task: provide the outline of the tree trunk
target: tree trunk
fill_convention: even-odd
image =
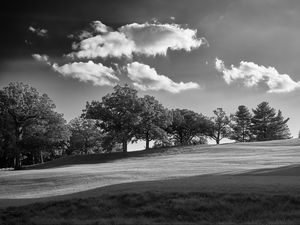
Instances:
[[[127,140],[123,140],[123,144],[122,142],[123,146],[123,152],[127,152]]]
[[[20,126],[16,126],[15,131],[16,141],[15,156],[14,165],[14,169],[21,169],[22,165],[21,160],[21,148],[20,143],[22,139],[23,131],[22,127]]]
[[[43,157],[43,153],[44,152],[40,151],[40,157],[41,163],[44,163]]]
[[[21,152],[20,154],[19,150],[16,151],[18,151],[15,156],[14,165],[14,169],[16,170],[21,169],[22,165],[21,167]]]
[[[183,145],[183,135],[184,134],[180,133],[180,145]]]
[[[220,132],[217,133],[216,143],[219,144],[220,142]]]
[[[149,144],[150,142],[149,138],[149,134],[147,131],[146,136],[146,150],[149,150]]]

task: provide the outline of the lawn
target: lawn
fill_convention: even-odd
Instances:
[[[140,193],[132,193],[108,195],[104,195],[96,198],[76,199],[65,201],[42,203],[36,203],[31,205],[15,208],[10,208],[0,211],[0,224],[54,224],[101,224],[105,225],[110,224],[219,224],[250,224],[255,225],[262,224],[266,225],[287,224],[295,225],[300,223],[300,196],[281,195],[241,194],[191,192],[187,193],[169,192],[144,192]]]
[[[0,224],[217,224],[280,225],[284,224],[293,225],[300,225],[300,139],[284,141],[238,144],[229,144],[217,146],[200,146],[178,147],[156,150],[147,152],[143,151],[124,154],[76,156],[65,158],[19,171],[0,171]]]

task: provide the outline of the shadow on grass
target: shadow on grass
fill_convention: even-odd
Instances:
[[[112,195],[104,195],[96,198],[76,199],[65,201],[42,203],[37,203],[20,207],[11,207],[6,209],[0,210],[0,224],[92,224],[201,224],[250,224],[248,225],[269,224],[275,225],[284,224],[300,224],[300,196],[278,195],[246,194],[204,193],[193,192],[189,193],[176,193],[144,192],[142,193],[131,193]]]
[[[26,170],[35,169],[44,169],[55,168],[65,166],[85,164],[95,164],[100,163],[111,162],[122,159],[136,157],[147,157],[152,155],[154,156],[165,155],[176,154],[195,151],[195,149],[199,149],[199,147],[212,147],[205,145],[191,145],[187,146],[174,146],[163,148],[159,148],[129,152],[122,152],[104,153],[98,154],[76,155],[68,156],[57,159],[41,164],[32,165],[21,168]]]

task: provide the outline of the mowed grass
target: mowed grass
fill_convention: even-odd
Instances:
[[[197,146],[181,147],[123,154],[107,155],[74,156],[37,166],[21,171],[2,171],[0,175],[0,225],[27,224],[139,224],[193,224],[206,225],[210,224],[229,225],[237,224],[252,225],[300,225],[300,139],[293,140],[269,142],[232,144],[216,146]]]
[[[197,146],[177,147],[166,149],[155,150],[147,152],[143,151],[124,154],[120,153],[109,155],[100,155],[74,156],[61,159],[21,171],[0,171],[0,199],[6,199],[39,198],[70,194],[111,185],[132,182],[162,180],[193,176],[208,174],[237,174],[258,169],[277,168],[275,167],[287,166],[300,163],[300,139],[293,139],[291,140],[268,142],[231,144],[210,146]]]
[[[102,224],[106,225],[113,224],[200,224],[241,224],[256,225],[260,224],[267,225],[293,225],[300,224],[300,196],[280,195],[243,194],[221,193],[209,193],[193,192],[187,193],[144,192],[140,193],[131,193],[108,195],[103,195],[96,198],[76,199],[65,201],[42,203],[38,203],[26,206],[8,208],[0,211],[0,224],[38,224],[55,224],[59,225],[66,224]]]

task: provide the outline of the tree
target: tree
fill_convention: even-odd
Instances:
[[[253,109],[254,117],[253,115],[252,122],[252,132],[255,136],[255,140],[258,141],[274,140],[290,138],[290,134],[289,129],[287,125],[289,118],[288,119],[284,119],[282,115],[282,112],[279,110],[277,114],[275,109],[270,107],[268,103],[267,102],[263,102],[258,105],[256,109]]]
[[[172,110],[173,120],[172,124],[169,128],[169,133],[171,133],[175,142],[175,144],[186,145],[193,144],[195,140],[193,141],[194,138],[201,140],[203,140],[204,139],[199,137],[201,136],[205,136],[207,134],[210,124],[209,119],[202,115],[190,110],[184,109],[174,109],[176,110]]]
[[[258,105],[256,109],[253,109],[254,117],[253,115],[252,121],[253,125],[252,126],[252,132],[255,136],[255,140],[257,141],[261,141],[272,140],[271,133],[272,133],[271,126],[272,122],[273,122],[276,115],[276,112],[274,108],[271,108],[267,102],[263,102]]]
[[[140,121],[136,131],[136,138],[141,139],[146,141],[146,150],[148,150],[150,141],[160,139],[158,140],[165,139],[167,135],[166,128],[170,125],[172,121],[172,117],[170,112],[166,109],[152,96],[147,95],[139,99],[140,103],[141,111],[139,115]]]
[[[101,150],[101,143],[103,134],[97,125],[97,121],[92,119],[76,118],[69,122],[69,128],[71,132],[70,145],[69,149],[72,151],[77,150],[86,154],[90,151],[99,151],[100,148]]]
[[[246,106],[242,105],[238,107],[238,109],[234,115],[231,115],[231,121],[233,122],[231,125],[232,131],[231,136],[230,138],[237,141],[242,142],[246,142],[250,141],[252,137],[251,128],[251,120],[252,116],[249,110]]]
[[[88,119],[94,119],[99,120],[99,127],[103,130],[105,134],[112,138],[112,141],[122,143],[123,147],[123,152],[127,152],[127,143],[132,140],[135,135],[135,133],[140,122],[139,114],[141,111],[140,105],[137,94],[137,91],[127,85],[123,86],[118,85],[114,87],[114,92],[106,95],[102,98],[102,102],[94,101],[87,103],[86,108],[84,111],[84,117]]]
[[[215,115],[215,116],[211,118],[211,126],[209,134],[210,137],[215,140],[218,145],[222,139],[226,137],[230,137],[230,126],[229,128],[230,121],[229,117],[226,115],[225,110],[224,112],[222,108],[217,108],[217,109],[213,111]]]
[[[1,114],[5,114],[5,118],[7,118],[7,122],[12,124],[13,130],[13,134],[12,138],[13,142],[13,150],[14,166],[16,169],[21,167],[22,163],[21,161],[22,155],[22,144],[24,131],[31,125],[39,121],[44,120],[50,112],[52,112],[55,107],[54,103],[51,100],[46,94],[40,95],[36,89],[22,83],[10,83],[8,87],[4,87],[0,92],[1,108]]]
[[[278,112],[276,116],[272,121],[271,128],[271,135],[270,135],[273,141],[274,140],[287,139],[291,138],[290,130],[289,129],[287,123],[289,120],[289,118],[285,119],[284,118],[282,115],[282,114],[281,110],[278,110]]]
[[[63,117],[63,115],[53,111],[50,111],[44,118],[43,120],[38,120],[26,128],[23,135],[22,146],[26,151],[23,153],[28,159],[32,158],[30,159],[28,164],[39,163],[37,162],[43,163],[45,158],[49,160],[54,158],[63,154],[67,147],[70,136],[70,132],[66,123],[66,121]]]

